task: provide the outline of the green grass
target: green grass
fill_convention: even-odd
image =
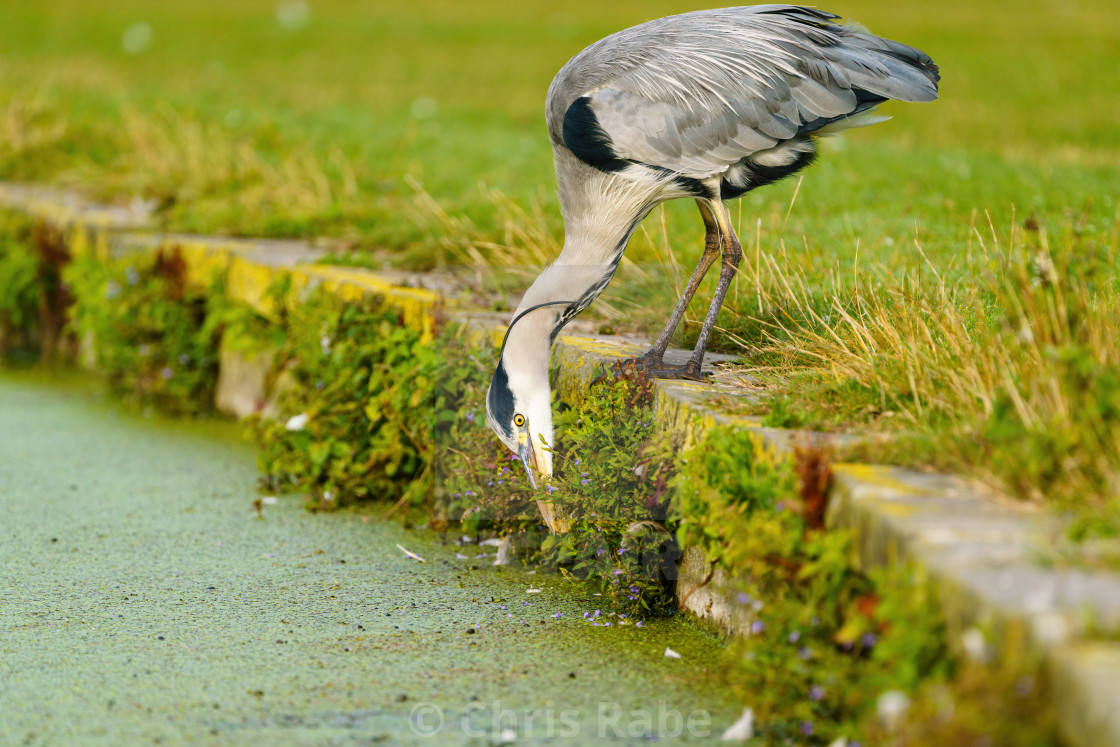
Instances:
[[[500,190],[523,207],[540,201],[549,228],[560,233],[543,112],[543,95],[554,72],[582,46],[620,27],[690,7],[668,2],[571,3],[561,11],[547,4],[425,2],[404,11],[398,3],[316,2],[305,27],[287,31],[276,21],[276,2],[116,2],[109,8],[73,0],[6,7],[0,30],[0,176],[16,180],[46,180],[80,185],[103,196],[155,198],[170,228],[229,233],[327,235],[430,263],[449,259],[437,240],[443,229],[418,211],[410,176],[452,214],[470,219],[474,240],[502,241],[486,188]],[[1103,194],[1120,154],[1120,104],[1112,93],[1120,24],[1103,0],[1058,12],[1050,2],[977,4],[953,0],[937,7],[886,8],[864,1],[836,7],[880,33],[926,48],[944,68],[942,101],[930,106],[893,106],[894,121],[853,135],[808,175],[785,234],[827,248],[815,265],[853,256],[856,238],[870,259],[887,238],[905,244],[915,228],[954,236],[973,208],[1056,214]],[[748,235],[755,214],[784,216],[793,185],[782,185],[744,201]],[[697,220],[673,210],[672,236],[686,256],[699,244]],[[138,55],[122,51],[122,34],[137,21],[151,25],[152,44]],[[1097,199],[1098,214],[1111,218],[1116,208]]]
[[[749,195],[734,208],[748,258],[721,317],[715,347],[748,353],[747,365],[783,398],[776,418],[809,426],[906,434],[895,459],[967,469],[1029,499],[1045,495],[1097,522],[1088,534],[1119,535],[1120,439],[1113,412],[1078,394],[1079,366],[1106,383],[1120,364],[1106,331],[1117,329],[1111,284],[1072,273],[1066,287],[1082,316],[1058,320],[1033,292],[1030,268],[1040,255],[1064,269],[1091,255],[1098,276],[1114,278],[1120,207],[1120,100],[1114,89],[1120,70],[1120,19],[1107,1],[886,4],[860,0],[826,7],[930,53],[942,68],[941,99],[934,104],[885,106],[894,120],[826,142],[824,157],[803,176]],[[290,30],[277,22],[277,2],[117,1],[109,7],[73,0],[5,7],[0,30],[0,179],[75,185],[107,200],[153,199],[168,229],[230,234],[315,236],[353,263],[423,268],[467,264],[465,276],[485,291],[517,291],[557,252],[562,233],[543,118],[543,97],[552,76],[571,55],[607,33],[653,17],[695,8],[666,0],[554,4],[431,1],[411,6],[350,0],[312,4],[306,25]],[[636,237],[616,281],[591,312],[613,329],[656,332],[703,246],[695,207],[677,202],[653,214]],[[137,55],[124,52],[121,35],[138,21],[150,24],[152,43]],[[944,441],[990,438],[994,450],[945,458]],[[1017,347],[1006,331],[1016,325],[1051,330],[1039,345]],[[689,344],[706,305],[705,287],[683,327],[680,343]],[[967,386],[954,374],[974,363],[978,373]]]

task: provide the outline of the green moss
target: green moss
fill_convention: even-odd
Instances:
[[[39,305],[42,295],[39,283],[39,262],[31,240],[32,224],[28,219],[6,211],[0,211],[0,358],[28,359],[38,356],[37,331],[39,320]]]
[[[720,426],[682,455],[672,498],[682,544],[700,547],[710,561],[725,569],[732,580],[732,600],[748,622],[750,633],[730,647],[725,672],[729,683],[755,711],[762,743],[827,745],[842,737],[865,744],[957,744],[962,735],[1009,745],[1047,744],[1051,726],[1043,709],[1024,723],[1024,718],[1043,701],[1037,690],[1017,697],[1013,690],[985,692],[986,721],[971,704],[984,685],[1003,685],[1024,675],[970,666],[961,671],[945,646],[945,630],[931,584],[916,569],[902,566],[864,576],[849,566],[851,536],[846,532],[823,529],[828,472],[827,455],[801,448],[792,460],[780,460],[748,432]],[[897,690],[914,702],[903,723],[888,728],[880,724],[877,712],[880,695]],[[960,702],[959,714],[944,711]]]
[[[154,406],[172,414],[197,415],[212,413],[218,372],[218,346],[222,330],[221,295],[187,283],[186,266],[176,247],[164,247],[154,254],[138,254],[106,262],[87,255],[67,266],[63,276],[75,302],[69,310],[71,330],[85,341],[94,367],[105,375],[113,390],[134,407]]]
[[[357,303],[345,303],[330,293],[319,291],[289,313],[285,341],[278,355],[278,370],[282,372],[276,418],[258,418],[255,429],[260,448],[259,460],[265,489],[303,492],[320,508],[329,508],[356,500],[371,498],[382,500],[423,499],[429,491],[432,449],[430,417],[434,383],[431,375],[435,357],[430,346],[422,344],[420,333],[405,325],[399,312],[373,297]]]

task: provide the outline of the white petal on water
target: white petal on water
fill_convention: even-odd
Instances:
[[[745,708],[740,718],[732,725],[725,730],[721,736],[721,741],[745,741],[753,737],[753,724],[754,718],[752,708]]]
[[[396,543],[396,547],[402,551],[407,556],[415,559],[423,563],[427,562],[423,558],[416,554],[408,550],[401,545]]]

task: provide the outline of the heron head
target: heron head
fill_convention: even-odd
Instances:
[[[503,355],[499,362],[487,395],[487,423],[503,443],[518,456],[525,468],[533,485],[537,485],[537,476],[550,477],[552,473],[552,454],[550,450],[553,437],[551,400],[546,367],[543,378],[537,372],[516,366],[516,360]]]

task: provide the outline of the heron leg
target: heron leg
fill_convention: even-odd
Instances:
[[[742,247],[732,227],[730,217],[723,202],[715,199],[711,204],[712,210],[720,232],[724,240],[722,247],[722,266],[716,291],[701,329],[695,349],[688,363],[683,368],[683,378],[700,378],[703,358],[710,336],[732,280],[735,276],[743,256]]]
[[[655,376],[661,372],[663,357],[673,335],[687,310],[689,304],[703,279],[720,254],[721,248],[721,236],[719,226],[711,205],[707,200],[696,200],[706,227],[705,246],[704,252],[679,300],[677,305],[665,326],[655,340],[650,350],[636,361],[638,366]]]

